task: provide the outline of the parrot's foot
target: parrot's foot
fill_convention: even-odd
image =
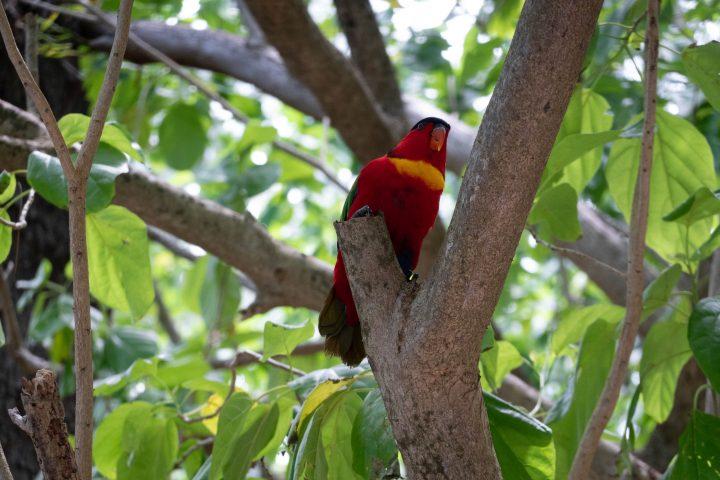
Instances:
[[[368,205],[364,205],[355,212],[351,217],[352,218],[366,217],[370,217],[374,215],[371,209]]]
[[[419,278],[419,274],[415,272],[411,271],[409,275],[406,275],[407,281],[410,282],[414,282],[418,280]]]

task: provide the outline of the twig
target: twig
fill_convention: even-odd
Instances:
[[[25,39],[25,59],[28,65],[28,69],[35,80],[39,84],[38,46],[38,27],[36,17],[34,13],[27,13],[24,18],[25,28],[24,27]],[[37,113],[30,98],[26,98],[26,110],[32,113]]]
[[[528,232],[531,234],[537,243],[557,253],[564,254],[568,256],[572,256],[584,258],[610,271],[624,279],[627,274],[604,262],[583,252],[576,250],[557,246],[542,239],[533,228],[527,227]]]
[[[77,159],[77,168],[68,175],[68,199],[70,242],[70,249],[73,271],[73,308],[75,319],[75,363],[76,385],[76,409],[75,428],[79,473],[82,480],[90,480],[92,473],[93,393],[92,328],[90,314],[90,298],[85,209],[87,182],[92,162],[98,147],[106,119],[118,80],[127,43],[131,20],[133,0],[122,0],[119,7],[117,25],[105,76],[91,118],[89,127]]]
[[[173,345],[178,345],[182,340],[176,328],[172,318],[164,302],[160,291],[156,282],[153,282],[155,297],[155,301],[158,312],[158,320],[162,327],[168,335],[170,340]]]
[[[245,114],[235,107],[227,100],[209,87],[201,80],[165,54],[145,41],[134,33],[130,31],[129,38],[130,44],[142,50],[149,56],[155,60],[166,65],[171,71],[186,81],[212,100],[217,102],[240,122],[247,124],[251,120]],[[348,191],[347,187],[324,165],[311,156],[287,142],[275,139],[272,144],[275,148],[295,157],[319,170],[327,179],[344,191]],[[102,22],[109,26],[114,27],[114,21],[100,9],[86,0],[75,0],[94,15]]]
[[[645,46],[645,82],[644,119],[641,157],[634,195],[630,231],[630,239],[627,274],[626,315],[611,370],[600,398],[586,429],[577,451],[569,476],[569,480],[579,480],[588,478],[592,462],[603,432],[616,405],[622,384],[626,376],[629,360],[638,331],[642,312],[642,297],[644,286],[644,262],[645,240],[647,227],[656,111],[657,87],[657,69],[659,42],[658,20],[659,0],[649,0],[647,8],[648,25]]]
[[[276,360],[274,358],[270,358],[265,361],[262,360],[262,354],[250,350],[244,349],[239,351],[238,351],[234,359],[229,362],[213,363],[213,366],[217,368],[235,368],[253,363],[265,363],[274,367],[291,373],[297,376],[301,376],[306,375],[306,372]]]
[[[192,247],[198,248],[167,232],[151,225],[147,225],[147,229],[149,238],[154,241],[160,244],[176,255],[194,262],[202,256],[194,252]]]
[[[0,480],[14,480],[9,466],[7,461],[1,443],[0,445]]]
[[[219,415],[223,407],[235,391],[235,388],[237,373],[235,368],[231,368],[231,379],[228,393],[220,406],[212,413],[198,417],[190,417],[186,415],[181,415],[182,420],[187,423],[194,423],[201,422],[205,420],[213,418]]]
[[[207,437],[199,440],[185,451],[176,462],[175,465],[176,467],[180,467],[184,462],[192,453],[206,446],[214,444],[215,437]]]
[[[65,8],[40,0],[20,0],[22,3],[49,11],[59,13],[63,15],[79,19],[84,21],[91,22],[95,21],[95,17],[84,13]]]
[[[34,200],[35,196],[35,190],[30,188],[29,192],[28,197],[24,204],[19,217],[16,222],[10,221],[0,217],[0,224],[7,226],[14,230],[19,230],[24,229],[27,225],[27,216],[30,208]]]
[[[58,391],[55,374],[48,370],[39,370],[33,379],[29,381],[22,377],[21,399],[26,416],[21,415],[16,408],[9,410],[11,420],[29,436],[33,443],[43,477],[49,480],[74,480],[79,478],[75,457],[68,441],[68,433],[64,418],[64,409]]]
[[[32,100],[42,121],[45,125],[66,176],[70,175],[74,170],[68,148],[59,129],[56,119],[47,100],[34,79],[32,74],[24,61],[15,41],[9,21],[4,8],[0,2],[0,33],[9,57],[24,87],[27,94]]]

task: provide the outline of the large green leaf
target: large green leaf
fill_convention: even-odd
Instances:
[[[500,387],[506,375],[523,364],[523,358],[515,346],[510,342],[503,340],[497,340],[491,348],[481,354],[480,363],[482,370],[482,374],[481,378],[484,390],[494,390]]]
[[[276,139],[277,133],[275,128],[271,126],[263,126],[258,120],[251,120],[246,126],[241,139],[237,145],[237,149],[242,152],[253,146],[271,142]]]
[[[720,392],[720,297],[702,299],[694,308],[689,320],[688,331],[688,340],[698,364],[709,380],[716,391]]]
[[[87,235],[91,293],[103,303],[113,308],[132,313],[137,319],[142,316],[153,302],[154,296],[148,251],[148,241],[145,223],[138,217],[120,206],[110,206],[101,211],[87,216]]]
[[[650,315],[658,309],[666,305],[670,298],[676,285],[680,278],[682,271],[680,265],[676,264],[667,268],[655,279],[646,287],[643,293],[643,302],[642,317],[645,318]]]
[[[705,95],[708,101],[715,109],[720,111],[720,42],[714,41],[698,46],[689,46],[682,53],[682,61],[685,68],[685,72],[692,81],[698,85]]]
[[[296,346],[313,337],[315,330],[314,323],[309,320],[302,324],[298,325],[291,325],[278,323],[270,320],[265,323],[263,339],[263,361],[271,357],[277,355],[288,355],[294,350]]]
[[[649,331],[643,343],[643,353],[640,365],[640,371],[642,395],[645,412],[657,423],[661,423],[666,420],[672,409],[677,380],[681,370],[691,355],[690,348],[687,341],[687,321],[688,309],[679,307],[671,314],[669,319],[654,324]]]
[[[552,352],[557,355],[561,355],[566,347],[580,340],[589,326],[599,319],[603,319],[612,323],[616,323],[622,319],[625,314],[625,309],[617,305],[606,303],[600,303],[586,307],[571,309],[564,313],[560,321],[556,330],[553,334],[551,341]]]
[[[222,262],[215,257],[208,257],[204,278],[200,291],[200,306],[203,317],[209,329],[227,328],[237,316],[240,301],[240,283],[237,275],[230,266]]]
[[[544,238],[550,241],[558,240],[565,241],[574,241],[583,233],[578,220],[577,207],[578,196],[574,188],[567,183],[563,183],[545,190],[536,201],[528,217],[529,224],[538,226],[539,234]]]
[[[166,478],[173,468],[178,453],[178,431],[175,423],[164,409],[156,407],[149,411],[134,410],[129,412],[126,416],[122,439],[122,447],[123,451],[117,463],[117,480],[152,480]]]
[[[688,228],[680,223],[663,221],[663,217],[703,186],[713,191],[716,185],[712,154],[706,139],[692,124],[681,118],[663,111],[657,111],[657,131],[654,144],[654,154],[650,185],[650,198],[647,237],[648,245],[669,261],[684,257],[687,252],[693,253],[709,236],[713,223],[710,218],[698,221]],[[641,148],[640,139],[619,139],[614,144],[608,160],[606,175],[610,192],[625,217],[629,222]]]
[[[58,125],[65,140],[66,144],[70,146],[80,141],[84,140],[90,123],[90,117],[77,113],[72,113],[64,116],[59,120]],[[128,155],[138,161],[143,161],[142,155],[133,147],[131,142],[122,129],[111,123],[106,123],[101,134],[101,143],[104,143]]]
[[[158,147],[167,164],[176,170],[190,169],[201,160],[208,142],[206,124],[200,111],[193,105],[178,103],[168,109],[158,131]]]
[[[483,393],[488,416],[493,443],[504,478],[540,480],[551,478],[555,470],[555,449],[553,442],[552,432],[547,426],[527,415],[503,400],[488,393]]]
[[[115,194],[115,180],[118,175],[127,172],[127,160],[124,154],[115,148],[101,143],[98,148],[89,176],[87,187],[86,207],[89,213],[98,212],[110,204]],[[28,170],[27,177],[30,184],[45,200],[60,208],[67,208],[67,184],[58,158],[38,151],[31,153],[28,159]]]
[[[362,407],[362,401],[358,395],[351,391],[345,391],[337,394],[328,400],[327,407],[323,409],[322,424],[320,430],[320,439],[327,464],[327,480],[345,480],[362,479],[363,477],[357,474],[353,468],[352,430],[355,419]]]
[[[273,403],[272,405],[264,404],[255,404],[247,414],[242,427],[236,430],[231,441],[231,445],[222,464],[223,478],[227,479],[244,478],[252,463],[265,448],[268,443],[273,439],[276,430],[280,412],[277,404]]]
[[[691,225],[695,222],[720,213],[720,196],[706,187],[701,187],[682,203],[664,217],[663,220],[668,221],[673,221],[687,225]]]
[[[120,390],[129,384],[147,376],[154,376],[157,371],[157,359],[138,359],[129,367],[123,372],[105,377],[94,382],[93,387],[93,394],[96,396],[104,396],[111,395]]]
[[[604,386],[614,355],[617,323],[599,319],[588,327],[583,338],[577,364],[575,375],[562,398],[553,407],[546,420],[553,431],[557,462],[555,478],[561,480],[566,479],[578,445]]]
[[[720,418],[695,410],[687,427],[680,439],[680,449],[677,460],[672,469],[670,480],[707,480],[720,478]]]
[[[385,407],[379,389],[374,389],[363,400],[362,406],[355,419],[352,431],[353,466],[356,472],[366,478],[379,478],[383,468],[389,464],[397,457],[398,451],[392,432]]]
[[[222,477],[223,466],[233,447],[233,439],[237,431],[243,428],[248,413],[254,404],[252,400],[245,392],[239,392],[233,394],[225,403],[220,413],[218,424],[218,429],[212,452],[213,459],[209,479],[216,480]]]
[[[124,370],[130,367],[136,359],[152,357],[158,353],[157,338],[155,332],[148,330],[140,329],[128,326],[121,326],[110,329],[105,342],[105,359],[113,370],[118,371]]]
[[[153,407],[150,403],[144,402],[133,402],[120,405],[104,418],[97,428],[94,435],[93,442],[93,459],[95,466],[102,475],[112,480],[117,479],[117,473],[118,461],[123,453],[123,432],[127,417],[133,412],[141,412],[148,415]]]
[[[556,148],[561,147],[562,143],[568,142],[568,146],[586,140],[588,145],[595,145],[592,149],[581,154],[578,160],[570,163],[564,170],[561,182],[568,182],[577,192],[581,192],[600,166],[602,158],[602,145],[615,139],[618,133],[608,132],[612,126],[613,119],[608,102],[599,94],[591,90],[579,87],[575,91],[570,101],[561,125],[556,141]],[[576,134],[599,134],[589,137],[570,137]]]

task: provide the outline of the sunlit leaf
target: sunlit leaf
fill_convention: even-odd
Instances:
[[[296,346],[309,339],[314,335],[315,329],[315,325],[308,320],[300,325],[294,325],[282,324],[271,321],[267,321],[264,326],[263,357],[263,361],[275,355],[288,355],[294,350]]]
[[[669,480],[702,480],[720,477],[720,417],[707,414],[698,410],[694,410],[687,427],[680,439],[680,449],[677,460],[673,467]]]
[[[720,111],[720,42],[713,41],[706,44],[698,46],[689,46],[682,53],[682,61],[687,75],[694,83],[698,85],[705,95],[709,103],[716,109]]]
[[[544,239],[551,240],[574,241],[583,233],[578,220],[577,207],[578,198],[575,189],[567,183],[562,183],[543,192],[537,200],[528,217],[528,223],[538,226],[539,233]]]
[[[482,370],[482,374],[481,379],[484,385],[483,388],[487,390],[494,390],[500,387],[505,377],[514,369],[520,367],[523,363],[523,359],[520,353],[512,343],[504,340],[499,340],[494,342],[493,347],[481,354],[480,363]]]
[[[688,330],[688,340],[698,364],[709,380],[716,391],[720,392],[720,297],[702,299],[694,308],[690,316]]]

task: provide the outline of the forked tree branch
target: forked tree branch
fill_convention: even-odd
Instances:
[[[629,360],[639,328],[643,306],[645,242],[648,218],[651,174],[656,115],[658,51],[659,47],[659,0],[647,0],[647,28],[645,40],[645,91],[642,148],[634,194],[630,228],[630,244],[627,268],[627,290],[626,313],[612,366],[601,395],[586,428],[573,462],[569,476],[570,480],[581,480],[587,478],[602,434],[614,411],[627,372]]]
[[[38,86],[19,52],[4,8],[0,5],[0,30],[7,52],[28,95],[32,99],[49,134],[67,180],[70,241],[70,252],[73,269],[73,306],[75,330],[76,422],[75,430],[77,451],[78,476],[84,480],[89,480],[92,474],[93,390],[92,333],[90,317],[89,276],[87,256],[85,206],[88,175],[96,152],[118,79],[127,42],[131,19],[133,0],[122,0],[119,7],[118,22],[106,72],[77,161],[77,166],[73,165],[68,148],[47,100]]]

